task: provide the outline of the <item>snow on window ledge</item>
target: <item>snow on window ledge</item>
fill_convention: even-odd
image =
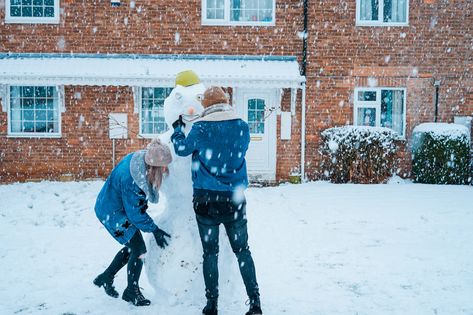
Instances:
[[[274,21],[270,22],[239,22],[235,21],[229,22],[231,21],[220,20],[214,21],[206,19],[203,19],[201,25],[204,26],[230,26],[228,27],[235,26],[242,26],[263,27],[272,27],[276,25]]]
[[[62,138],[62,134],[52,133],[8,133],[7,136],[7,138]]]
[[[396,22],[381,22],[361,21],[357,21],[356,24],[357,27],[409,27],[409,23],[407,22],[398,23]]]

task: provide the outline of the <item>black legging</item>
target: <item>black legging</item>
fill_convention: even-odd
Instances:
[[[138,286],[138,284],[143,265],[143,260],[139,257],[146,254],[146,247],[141,232],[137,231],[129,242],[125,244],[125,247],[120,250],[116,255],[112,261],[109,267],[105,271],[109,276],[114,277],[118,272],[122,268],[127,264],[127,275],[128,287],[134,286]]]

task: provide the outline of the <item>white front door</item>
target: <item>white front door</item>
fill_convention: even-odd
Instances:
[[[276,174],[276,109],[279,108],[278,100],[276,96],[277,91],[273,89],[263,90],[258,90],[238,88],[234,96],[237,113],[249,124],[251,142],[246,157],[248,172],[251,179],[256,180],[275,180]]]

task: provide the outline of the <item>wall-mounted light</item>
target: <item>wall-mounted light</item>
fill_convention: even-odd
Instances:
[[[121,5],[121,1],[119,0],[111,0],[111,6],[113,7],[117,7]]]

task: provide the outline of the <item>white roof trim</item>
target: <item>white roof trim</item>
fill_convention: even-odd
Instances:
[[[63,55],[59,56],[50,55],[46,57],[39,55],[27,55],[23,56],[21,54],[14,56],[0,56],[0,84],[19,85],[73,85],[126,86],[141,86],[145,87],[166,86],[173,87],[176,74],[181,71],[191,69],[197,73],[204,84],[237,87],[247,87],[264,86],[278,88],[299,88],[306,78],[299,74],[299,66],[295,58],[279,58],[263,57],[259,59],[252,57],[238,56],[234,58],[219,58],[215,56],[211,58],[185,58],[150,56],[142,58],[130,55],[114,55],[109,57],[105,55],[83,55],[79,57]]]

